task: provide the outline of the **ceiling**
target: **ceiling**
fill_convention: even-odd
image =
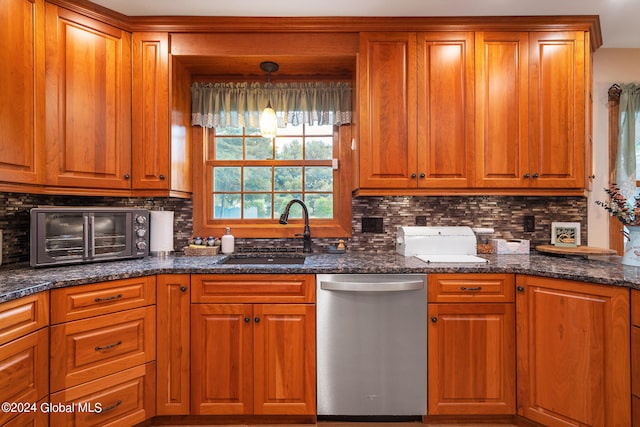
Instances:
[[[603,48],[640,48],[640,26],[638,20],[640,16],[640,1],[636,0],[324,0],[320,1],[296,0],[156,0],[92,0],[92,2],[129,16],[248,16],[257,17],[280,16],[284,17],[317,16],[364,16],[368,17],[385,16],[502,16],[525,15],[599,15],[603,39]]]

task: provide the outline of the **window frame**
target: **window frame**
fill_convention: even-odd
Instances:
[[[279,224],[277,218],[269,219],[223,219],[215,220],[209,217],[208,213],[212,205],[212,168],[207,167],[206,160],[207,148],[212,146],[215,136],[215,130],[197,126],[191,127],[193,146],[193,162],[194,166],[193,185],[193,231],[196,236],[220,236],[224,234],[226,227],[231,227],[232,233],[235,237],[244,238],[290,238],[302,232],[303,220],[291,218],[286,226]],[[334,219],[310,219],[312,237],[321,237],[334,238],[351,237],[352,233],[351,216],[352,216],[351,183],[352,160],[351,151],[352,125],[345,125],[334,128],[334,142],[337,146],[336,150],[339,168],[333,171],[334,189]]]

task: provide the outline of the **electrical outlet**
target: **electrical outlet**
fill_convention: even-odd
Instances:
[[[524,232],[534,232],[535,230],[535,216],[531,215],[526,215],[523,220],[523,224]]]
[[[415,225],[418,226],[426,226],[427,224],[427,220],[426,216],[416,216],[415,219]]]
[[[362,217],[362,232],[380,233],[384,233],[383,224],[383,218],[371,217]]]

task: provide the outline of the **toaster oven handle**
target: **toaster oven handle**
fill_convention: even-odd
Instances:
[[[93,213],[92,212],[89,216],[89,224],[90,232],[89,236],[90,242],[90,250],[89,254],[92,259],[95,258],[96,253],[95,252],[95,217]]]
[[[84,260],[89,258],[90,244],[90,235],[89,216],[90,215],[86,214],[84,215],[83,216],[83,243],[84,241],[83,248],[83,256]]]

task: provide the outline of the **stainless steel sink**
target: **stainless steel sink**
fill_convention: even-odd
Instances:
[[[233,256],[228,258],[221,263],[224,264],[251,265],[269,265],[278,264],[299,265],[304,264],[306,258],[299,256],[291,256],[277,255],[275,256],[245,256],[247,257]]]

